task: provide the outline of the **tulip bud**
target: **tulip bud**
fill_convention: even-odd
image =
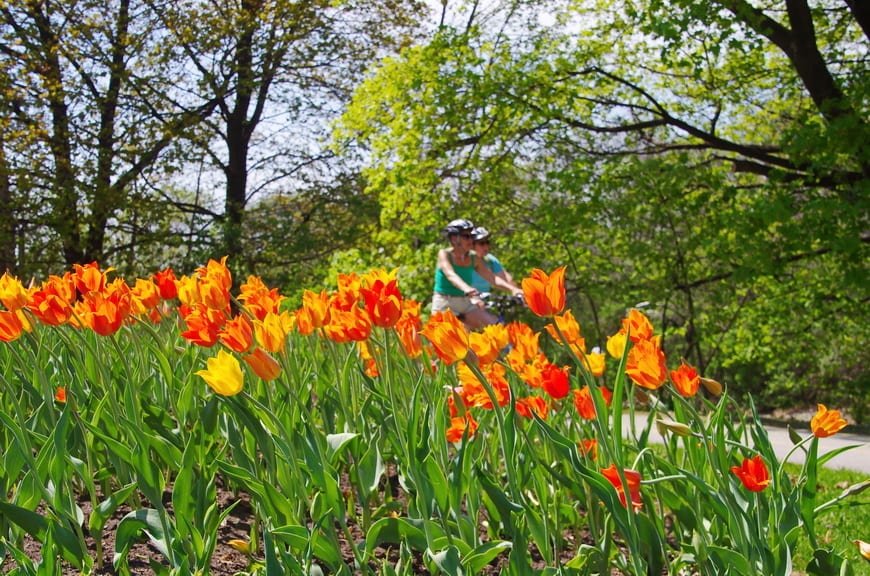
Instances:
[[[686,437],[692,435],[692,431],[690,427],[685,424],[669,419],[656,419],[656,425],[659,433],[663,435],[668,431],[678,436]]]
[[[722,394],[723,387],[720,383],[712,379],[701,377],[700,380],[701,383],[709,393],[715,396],[718,396]]]

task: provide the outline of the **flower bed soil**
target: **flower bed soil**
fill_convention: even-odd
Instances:
[[[222,511],[238,500],[237,505],[232,509],[219,529],[218,542],[210,567],[213,576],[229,576],[249,570],[249,558],[226,543],[233,540],[249,541],[252,525],[256,519],[247,494],[232,491],[218,482],[217,500]],[[153,574],[152,563],[166,565],[166,560],[158,550],[143,537],[142,541],[133,545],[128,556],[130,573],[137,576]],[[131,509],[127,506],[120,506],[114,515],[107,522],[101,536],[104,559],[103,566],[94,568],[93,575],[106,576],[119,574],[112,565],[115,542],[115,532],[120,521]],[[576,548],[583,543],[592,544],[587,531],[583,529],[563,535],[565,545],[562,561],[566,562],[574,556]],[[369,565],[376,574],[383,561],[394,564],[398,556],[391,548],[379,547],[375,549],[375,558]],[[495,559],[479,573],[483,576],[493,576],[501,573],[502,568],[508,561],[507,552]],[[42,553],[41,543],[26,535],[22,545],[27,557],[39,559]],[[342,547],[342,555],[348,565],[354,567],[354,558],[351,546],[337,530]],[[390,476],[389,481],[393,498],[404,505],[404,496],[394,476]],[[422,554],[417,553],[414,559],[414,574],[425,575],[431,574],[423,562]],[[533,568],[543,568],[547,565],[536,549],[532,545],[530,555]],[[85,532],[89,555],[96,559],[96,536]],[[93,508],[87,496],[81,496],[78,503],[87,519]],[[64,562],[61,576],[79,576],[81,571]],[[0,574],[6,574],[16,566],[8,556],[0,565]],[[350,530],[356,540],[362,542],[364,535],[357,525],[350,523]],[[164,494],[164,506],[172,513],[171,491]],[[486,540],[486,530],[481,526],[481,536]],[[343,478],[342,488],[350,488]],[[621,572],[613,571],[610,576],[619,576]],[[383,490],[388,482],[382,482]]]

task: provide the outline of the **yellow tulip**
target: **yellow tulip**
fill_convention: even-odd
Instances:
[[[835,434],[844,428],[847,424],[846,420],[841,417],[841,413],[837,410],[829,410],[822,404],[818,404],[818,410],[816,415],[811,419],[811,428],[814,435],[819,438],[824,438]]]
[[[609,354],[615,359],[619,360],[623,357],[627,339],[627,335],[623,330],[609,337],[608,336],[606,347]]]
[[[215,393],[226,396],[231,396],[237,394],[242,391],[244,377],[238,360],[231,354],[223,350],[219,350],[217,356],[207,359],[207,369],[196,372],[196,374],[202,377]]]

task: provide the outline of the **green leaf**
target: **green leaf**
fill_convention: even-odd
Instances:
[[[78,567],[82,568],[82,560],[86,553],[72,529],[61,524],[56,521],[50,521],[45,517],[32,511],[7,502],[0,501],[0,512],[12,522],[19,526],[39,542],[45,543],[51,531],[51,539],[57,541],[64,559]]]
[[[449,576],[464,576],[465,574],[460,561],[458,549],[454,546],[449,547],[436,553],[429,550],[427,552],[437,567],[442,571]]]
[[[202,424],[204,433],[209,436],[214,433],[217,423],[219,411],[218,410],[219,400],[217,396],[213,395],[208,400],[202,408],[200,420]]]
[[[140,535],[143,531],[150,541],[161,554],[173,565],[173,559],[169,548],[174,537],[172,533],[166,534],[162,525],[159,510],[148,508],[133,511],[127,514],[118,525],[115,535],[116,539],[113,563],[116,569],[127,568],[127,556],[131,548],[138,540]]]
[[[382,518],[373,523],[366,534],[365,542],[367,554],[372,554],[375,548],[383,544],[392,544],[397,545],[403,542],[408,544],[412,549],[423,552],[429,547],[423,527],[424,522],[430,524],[429,528],[435,528],[443,537],[443,533],[439,527],[430,521],[426,520],[414,520],[407,518]]]
[[[586,574],[602,573],[606,568],[606,559],[602,553],[598,548],[583,543],[578,549],[576,555],[564,565],[568,568],[581,571]],[[588,569],[584,568],[588,565]]]
[[[356,433],[340,433],[336,434],[329,434],[326,436],[327,448],[327,456],[331,464],[335,465],[337,456],[347,445],[349,443],[360,435]]]
[[[97,539],[101,533],[106,522],[114,513],[119,505],[127,499],[133,492],[136,489],[137,483],[130,483],[116,491],[94,508],[88,520],[88,527],[90,532]]]
[[[368,496],[377,490],[385,469],[379,448],[376,443],[372,443],[363,454],[356,462],[357,472],[362,488],[366,492],[363,496]]]
[[[813,576],[854,576],[854,573],[848,560],[829,549],[816,549],[813,554],[813,558],[809,563],[807,567],[807,573]]]
[[[708,546],[707,551],[712,561],[718,566],[727,572],[727,570],[734,570],[737,574],[745,576],[755,576],[755,571],[750,569],[749,561],[737,551],[718,546]]]
[[[165,487],[163,475],[153,461],[150,456],[149,450],[140,444],[136,444],[132,450],[133,462],[132,462],[140,489],[145,496],[151,502],[153,506],[161,506],[163,493]]]
[[[270,483],[262,484],[266,499],[270,507],[272,517],[271,521],[281,524],[285,524],[296,520],[293,506],[286,496]]]
[[[336,571],[343,561],[340,550],[334,547],[317,531],[311,532],[306,526],[296,525],[287,525],[266,531],[286,544],[297,554],[301,556],[307,554],[309,549],[314,556],[329,566],[331,570]]]
[[[449,484],[446,476],[436,460],[434,454],[429,454],[423,462],[423,470],[425,482],[418,483],[418,487],[422,489],[420,485],[422,483],[431,489],[431,495],[435,500],[442,514],[446,514],[449,509]]]
[[[23,529],[35,539],[40,542],[44,541],[48,527],[48,520],[43,516],[32,511],[7,502],[0,501],[0,511],[11,521]]]
[[[476,548],[463,559],[463,564],[471,574],[477,574],[487,565],[491,563],[496,557],[512,548],[512,543],[508,541],[504,541],[498,540],[484,543]]]

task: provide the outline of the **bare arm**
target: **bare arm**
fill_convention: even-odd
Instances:
[[[503,269],[495,275],[499,277],[506,281],[511,286],[519,289],[519,287],[513,279],[512,275],[505,269]]]
[[[489,283],[490,285],[495,286],[514,295],[520,294],[522,291],[517,285],[507,281],[506,279],[499,275],[493,273],[485,264],[481,258],[477,258],[475,261],[475,271]]]

